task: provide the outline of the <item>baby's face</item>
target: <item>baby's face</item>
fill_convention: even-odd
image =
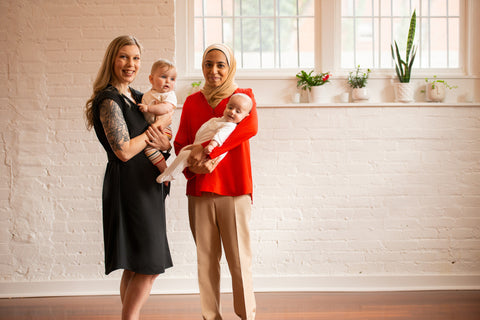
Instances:
[[[241,121],[246,117],[247,117],[250,111],[249,101],[247,101],[245,97],[237,96],[233,96],[229,101],[224,111],[223,117],[229,122],[232,122],[237,124]]]
[[[174,90],[175,85],[176,81],[177,73],[175,68],[171,68],[167,71],[168,67],[160,67],[155,70],[149,77],[150,83],[152,84],[152,88],[161,93],[169,92]]]

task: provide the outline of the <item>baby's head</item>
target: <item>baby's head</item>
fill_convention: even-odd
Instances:
[[[224,111],[223,117],[229,122],[232,122],[237,124],[247,117],[252,109],[253,103],[252,99],[248,95],[241,93],[237,93],[232,95]]]
[[[151,71],[149,78],[151,84],[153,89],[159,92],[163,93],[173,91],[175,85],[177,74],[175,66],[169,61],[164,59],[160,59],[155,62],[152,66]]]

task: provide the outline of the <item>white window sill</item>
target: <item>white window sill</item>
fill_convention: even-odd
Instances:
[[[270,104],[258,103],[256,108],[337,108],[335,107],[344,108],[351,108],[374,107],[480,107],[480,103],[475,102],[471,103],[461,102],[446,102],[442,103],[430,102],[420,102],[406,103],[388,102],[382,103],[378,102],[372,103],[359,103],[349,102],[347,103],[324,103],[320,104],[316,103],[299,103],[277,104]],[[178,104],[176,109],[183,109],[183,104]]]
[[[442,103],[434,102],[418,102],[408,103],[388,102],[380,103],[382,102],[368,103],[359,103],[349,102],[347,103],[324,103],[320,104],[316,103],[300,103],[278,104],[262,104],[264,103],[257,104],[257,108],[330,108],[341,107],[345,108],[378,107],[480,107],[480,103],[452,102],[446,102]]]

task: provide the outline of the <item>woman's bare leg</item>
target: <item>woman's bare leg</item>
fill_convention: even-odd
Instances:
[[[135,273],[129,270],[124,270],[123,272],[121,281],[120,286],[120,295],[122,303],[123,304],[125,296],[125,293],[127,289],[129,283]]]
[[[140,311],[143,306],[148,298],[153,284],[155,280],[158,275],[146,275],[142,274],[134,273],[125,289],[123,299],[122,320],[138,320],[140,315]]]

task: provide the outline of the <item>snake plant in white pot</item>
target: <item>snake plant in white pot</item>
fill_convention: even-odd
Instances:
[[[410,82],[411,72],[418,47],[413,44],[415,35],[416,23],[416,10],[414,10],[410,20],[410,25],[407,40],[405,59],[404,61],[401,57],[397,42],[394,40],[395,47],[391,44],[391,51],[392,57],[395,63],[395,68],[398,82],[394,83],[395,91],[396,101],[401,102],[412,102],[414,99],[414,88]]]

